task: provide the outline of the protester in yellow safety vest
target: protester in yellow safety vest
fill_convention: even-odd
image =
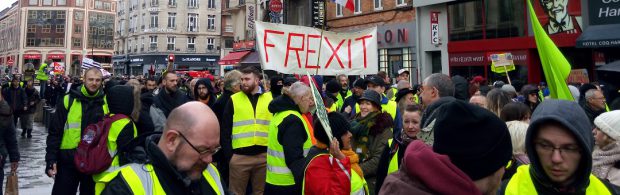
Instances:
[[[236,194],[244,194],[249,181],[252,185],[253,194],[263,194],[265,183],[265,177],[267,161],[267,149],[269,125],[273,115],[268,109],[269,104],[272,100],[272,96],[264,93],[263,89],[259,86],[260,72],[253,67],[249,67],[241,70],[241,91],[231,96],[231,99],[226,106],[223,113],[221,142],[224,149],[223,154],[229,160],[229,182],[231,191]]]
[[[85,75],[84,84],[76,90],[72,90],[56,105],[56,112],[48,130],[47,144],[45,160],[47,164],[45,170],[46,174],[50,177],[55,178],[52,194],[76,194],[79,185],[79,193],[88,194],[94,194],[94,184],[92,176],[83,174],[77,171],[73,162],[75,150],[82,137],[82,132],[88,125],[96,123],[102,119],[104,115],[109,113],[102,89],[102,74],[100,70],[96,68],[86,70]]]
[[[385,179],[388,175],[397,171],[401,164],[405,150],[412,141],[417,139],[417,135],[420,131],[421,107],[417,105],[407,105],[403,111],[403,126],[399,137],[395,137],[395,139],[388,140],[388,146],[382,152],[377,171],[377,177],[375,189],[375,194],[378,194]]]
[[[272,101],[269,105],[269,111],[274,114],[273,119],[269,125],[269,136],[267,156],[267,172],[266,179],[265,194],[301,194],[302,190],[302,181],[304,173],[305,158],[312,144],[308,124],[304,122],[302,115],[314,110],[315,106],[310,87],[301,82],[296,82],[289,87],[285,94]]]
[[[389,94],[386,92],[388,98],[395,101],[396,96],[399,90],[406,88],[411,88],[411,85],[409,79],[410,72],[408,70],[404,69],[400,69],[397,73],[398,73],[395,84],[394,84],[390,87]]]
[[[339,82],[340,86],[340,88],[339,93],[343,100],[342,101],[349,96],[353,95],[351,90],[349,90],[349,81],[347,75],[343,74],[341,74],[337,76],[337,81]]]
[[[46,89],[47,85],[47,81],[49,80],[49,77],[47,73],[48,64],[51,64],[52,62],[52,61],[48,59],[48,60],[40,65],[39,68],[35,74],[36,74],[36,79],[39,80],[40,88],[40,92],[41,94],[45,94]],[[56,105],[52,105],[50,106],[54,106]]]
[[[391,130],[393,127],[393,122],[391,117],[385,112],[381,112],[381,104],[380,106],[381,95],[375,91],[371,90],[366,90],[359,99],[360,111],[356,116],[354,122],[352,122],[352,127],[351,131],[355,140],[353,148],[360,157],[360,165],[363,171],[371,192],[374,191],[376,172],[381,155],[381,153],[388,144],[388,140],[394,136]]]
[[[315,119],[314,124],[315,130],[314,134],[317,142],[310,150],[307,157],[308,160],[305,166],[303,189],[303,194],[309,195],[340,194],[369,194],[367,190],[367,186],[363,177],[363,173],[359,164],[359,158],[356,153],[352,150],[352,135],[349,131],[351,127],[345,116],[336,112],[328,113],[329,126],[334,139],[331,142],[320,121]],[[330,142],[329,148],[326,142]]]
[[[415,140],[408,145],[404,154],[399,170],[388,176],[380,190],[379,195],[420,194],[481,194],[488,195],[495,194],[500,186],[500,182],[506,165],[510,161],[512,149],[510,134],[504,122],[492,113],[482,108],[460,100],[454,100],[444,104],[436,111],[442,113],[436,118],[434,145],[430,147],[419,140]]]
[[[498,194],[601,194],[618,194],[617,187],[604,180],[596,178],[591,172],[592,168],[592,153],[594,142],[592,134],[592,127],[585,113],[577,103],[571,101],[548,99],[541,103],[532,115],[525,140],[525,149],[532,164],[520,166],[515,174],[508,181],[504,182]]]
[[[211,164],[214,154],[220,149],[219,136],[219,126],[217,118],[210,108],[202,103],[193,101],[182,105],[172,110],[168,118],[163,132],[150,135],[137,146],[143,150],[140,154],[131,157],[147,156],[148,163],[140,162],[132,162],[122,167],[119,171],[115,172],[115,176],[101,193],[105,195],[113,195],[128,194],[141,195],[182,194],[221,195],[228,193],[217,169]]]
[[[121,162],[126,162],[125,156],[117,155],[118,152],[121,146],[127,145],[133,138],[137,137],[138,133],[137,129],[134,123],[139,117],[141,107],[140,96],[140,90],[130,86],[118,85],[111,88],[106,98],[110,112],[110,116],[121,114],[125,116],[125,117],[115,121],[110,125],[108,134],[107,143],[108,150],[112,158],[112,161],[109,168],[103,172],[93,175],[93,179],[96,183],[95,188],[95,194],[100,194],[105,186],[115,175],[110,175],[121,168]]]

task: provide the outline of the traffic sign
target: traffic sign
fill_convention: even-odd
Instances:
[[[279,13],[280,12],[282,11],[283,7],[283,5],[281,1],[279,0],[271,0],[269,3],[269,7],[270,11]]]

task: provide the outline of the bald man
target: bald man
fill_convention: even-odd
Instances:
[[[184,104],[172,110],[167,121],[162,134],[156,134],[146,137],[146,141],[143,146],[150,163],[131,163],[126,165],[115,178],[111,181],[101,194],[107,195],[130,194],[201,194],[205,195],[214,194],[226,194],[223,183],[215,166],[211,164],[213,155],[220,149],[219,136],[219,124],[215,115],[209,107],[199,102],[193,101]]]

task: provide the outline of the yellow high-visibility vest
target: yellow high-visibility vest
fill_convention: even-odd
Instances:
[[[304,120],[299,112],[295,111],[288,110],[282,112],[276,113],[273,118],[272,122],[269,126],[269,139],[267,153],[267,165],[266,182],[272,185],[281,186],[289,186],[295,184],[294,177],[291,171],[286,164],[284,155],[283,146],[279,143],[278,138],[278,128],[279,124],[283,121],[283,119],[291,115],[297,116],[302,123],[303,123],[307,138],[303,145],[304,153],[305,157],[308,153],[308,152],[312,145],[310,134],[308,131],[308,127]]]
[[[252,146],[256,145],[261,146],[267,146],[269,126],[272,116],[267,107],[272,100],[272,95],[261,94],[256,105],[256,109],[252,109],[253,107],[247,95],[241,91],[231,96],[231,101],[233,102],[234,110],[232,129],[232,148],[234,149]]]

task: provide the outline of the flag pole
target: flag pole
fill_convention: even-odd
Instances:
[[[319,47],[318,52],[317,62],[319,65],[319,66],[315,71],[315,75],[318,75],[318,72],[320,68],[321,51],[322,47],[323,39],[323,34],[326,29],[327,23],[326,10],[327,0],[323,0],[323,6],[322,4],[323,10],[322,14],[323,22],[323,23],[321,27],[321,31]]]

